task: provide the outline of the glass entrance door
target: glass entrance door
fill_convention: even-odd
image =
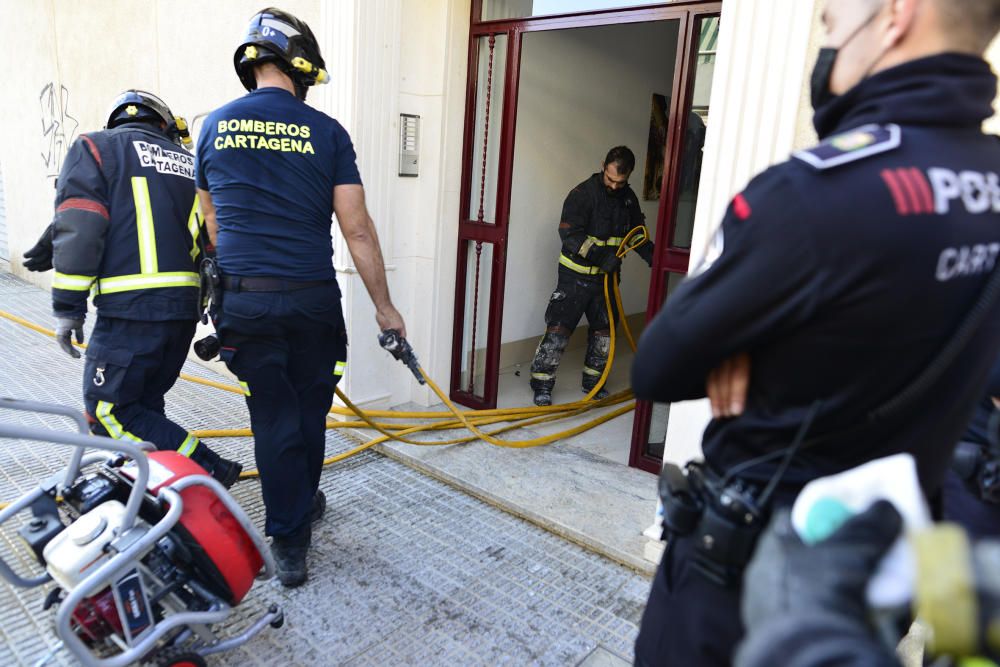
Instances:
[[[701,177],[703,151],[707,126],[710,119],[709,101],[714,73],[720,20],[718,7],[706,7],[700,11],[693,12],[688,27],[688,50],[684,65],[687,75],[678,106],[673,112],[677,119],[669,138],[663,188],[668,195],[662,198],[657,238],[667,241],[658,245],[647,313],[647,320],[656,314],[687,273],[694,225],[698,188]],[[662,464],[669,417],[669,405],[640,402],[636,405],[630,466],[658,473]]]
[[[670,77],[662,88],[650,90],[655,113],[657,96],[663,105],[663,144],[650,151],[662,164],[653,181],[655,196],[644,197],[649,186],[648,161],[637,165],[632,187],[653,205],[646,224],[656,229],[656,255],[648,288],[647,318],[652,317],[687,270],[704,132],[708,116],[708,100],[721,1],[696,0],[629,9],[605,9],[645,3],[605,3],[599,8],[589,1],[585,13],[538,16],[532,12],[552,14],[555,4],[571,12],[574,1],[557,3],[493,2],[475,0],[470,40],[463,179],[460,214],[451,383],[451,399],[473,408],[496,407],[501,353],[504,324],[515,339],[510,309],[504,310],[505,285],[521,285],[524,272],[541,272],[554,279],[556,255],[545,265],[527,260],[523,252],[508,256],[512,234],[519,234],[527,222],[520,217],[511,226],[511,193],[519,178],[513,172],[522,162],[515,162],[515,137],[519,114],[519,90],[526,74],[522,57],[525,44],[532,45],[530,33],[640,23],[665,25],[675,37],[656,57],[669,62]],[[658,426],[650,433],[654,407],[640,404],[634,425],[629,464],[651,470],[660,466],[655,443],[649,445],[665,427],[667,415],[661,408],[654,419]],[[591,164],[565,165],[582,179],[598,169],[603,153],[594,156]],[[517,298],[547,298],[548,294],[519,294]],[[649,98],[642,101],[644,118],[649,118]],[[561,201],[568,191],[547,193]],[[614,60],[615,50],[609,47],[607,58]],[[553,236],[559,220],[551,220]],[[616,121],[609,112],[608,123]]]

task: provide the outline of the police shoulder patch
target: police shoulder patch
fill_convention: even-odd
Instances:
[[[793,157],[807,163],[817,170],[826,170],[857,161],[879,154],[894,150],[902,144],[902,132],[900,126],[893,124],[881,125],[871,124],[833,136],[813,148],[796,152]]]

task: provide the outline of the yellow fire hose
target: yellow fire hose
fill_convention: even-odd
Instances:
[[[613,292],[627,341],[634,353],[636,345],[623,311],[620,287],[610,274],[605,274],[603,287],[610,323],[610,351],[604,371],[593,389],[580,401],[541,407],[537,406],[461,411],[421,367],[421,375],[448,410],[403,412],[383,410],[364,411],[358,407],[337,387],[336,394],[347,407],[332,406],[330,413],[339,416],[356,416],[360,421],[327,421],[327,429],[355,428],[376,430],[379,436],[357,447],[324,460],[324,466],[339,462],[381,443],[392,440],[419,446],[443,446],[482,440],[495,446],[520,449],[546,445],[584,432],[634,410],[631,390],[622,391],[597,401],[591,399],[604,386],[613,364],[616,344],[616,325],[610,297]],[[593,409],[620,406],[606,414],[566,430],[530,440],[512,441],[496,438],[500,433],[578,416]],[[626,235],[617,253],[620,258],[648,241],[648,234],[642,226],[633,229]],[[448,430],[467,430],[471,435],[446,440],[422,441],[406,437],[419,433]],[[253,435],[251,429],[206,429],[191,432],[198,437],[247,437]],[[190,382],[242,395],[242,389],[231,385],[182,373],[180,378]],[[0,310],[0,317],[53,338],[54,332],[20,317]],[[379,422],[374,419],[423,419],[438,420],[428,423]],[[258,470],[242,472],[241,479],[259,476]],[[487,432],[479,428],[499,423],[507,424]],[[72,343],[78,347],[86,349],[86,344]],[[8,504],[0,502],[0,510]]]

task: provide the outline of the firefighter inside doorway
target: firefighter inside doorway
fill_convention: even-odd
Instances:
[[[534,393],[534,402],[538,407],[551,405],[557,369],[573,332],[583,316],[587,317],[589,329],[582,379],[582,391],[589,394],[601,380],[607,362],[611,343],[609,313],[616,322],[620,314],[616,307],[608,308],[603,287],[605,275],[619,282],[622,259],[618,252],[628,232],[638,226],[645,235],[645,218],[636,195],[627,182],[635,167],[635,156],[627,146],[616,146],[608,152],[600,170],[575,187],[565,199],[558,230],[562,243],[558,264],[558,281],[545,313],[546,331],[537,348],[531,367],[530,385]],[[654,256],[653,243],[649,241],[637,248],[636,253],[651,267]],[[608,397],[608,391],[602,385],[593,397],[598,400]]]

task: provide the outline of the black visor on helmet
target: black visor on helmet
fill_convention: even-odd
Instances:
[[[268,8],[259,12],[251,19],[242,42],[234,54],[234,65],[241,82],[248,91],[256,90],[257,85],[253,67],[266,62],[273,62],[292,78],[300,98],[304,99],[306,87],[330,81],[316,40],[307,24],[291,15],[273,8]]]
[[[192,143],[184,117],[175,116],[163,100],[150,92],[134,89],[130,89],[118,95],[112,103],[108,114],[105,128],[110,129],[129,122],[150,122],[158,126],[162,123],[165,127],[169,137],[181,145],[188,146]]]

